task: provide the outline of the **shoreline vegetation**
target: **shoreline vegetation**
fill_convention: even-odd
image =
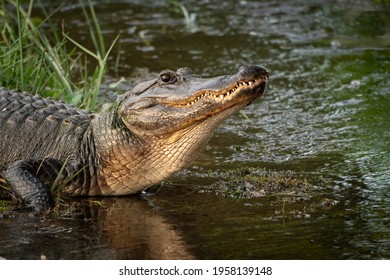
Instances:
[[[29,0],[24,4],[17,0],[5,0],[0,3],[0,87],[38,94],[55,99],[61,99],[68,103],[75,105],[81,108],[94,111],[100,91],[100,87],[107,69],[107,61],[110,53],[118,38],[113,41],[109,48],[106,47],[92,2],[88,0],[86,4],[80,0],[79,3],[82,8],[85,19],[88,23],[91,42],[93,43],[93,50],[88,49],[69,36],[66,30],[66,22],[54,22],[53,17],[59,8],[49,13],[41,3],[37,1],[44,18],[33,16],[34,0]]]

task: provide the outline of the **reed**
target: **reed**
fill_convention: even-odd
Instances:
[[[0,8],[0,86],[15,89],[58,99],[62,99],[67,102],[86,109],[94,110],[104,76],[107,70],[107,60],[116,40],[112,44],[107,50],[100,28],[99,22],[91,1],[89,0],[86,5],[80,0],[84,15],[90,29],[90,34],[94,50],[88,49],[67,34],[64,22],[60,31],[58,25],[52,19],[54,14],[58,12],[58,9],[49,13],[42,7],[43,19],[32,18],[34,0],[29,0],[27,5],[23,6],[16,0],[1,1]],[[97,66],[93,70],[85,66],[90,64]],[[90,63],[90,59],[98,61],[96,63]]]

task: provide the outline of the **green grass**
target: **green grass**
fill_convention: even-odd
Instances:
[[[53,16],[57,11],[49,13],[42,7],[43,18],[33,18],[32,13],[34,0],[30,0],[23,6],[16,0],[6,0],[0,2],[0,87],[16,89],[56,99],[60,99],[83,108],[94,110],[104,75],[107,70],[107,60],[117,38],[110,47],[106,48],[96,13],[90,0],[85,4],[80,0],[84,15],[90,29],[91,40],[95,50],[88,49],[70,37],[66,32],[66,23],[62,23],[62,31],[57,28],[58,24],[52,20]],[[96,65],[95,69],[88,69],[89,64]],[[96,63],[89,63],[92,58]]]

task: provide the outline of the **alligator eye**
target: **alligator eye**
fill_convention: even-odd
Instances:
[[[171,75],[167,74],[162,74],[160,77],[163,82],[168,83],[171,79]]]
[[[169,71],[165,71],[160,74],[160,80],[164,83],[174,83],[176,80],[176,76],[173,72]]]

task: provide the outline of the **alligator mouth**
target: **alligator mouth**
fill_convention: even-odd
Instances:
[[[267,80],[267,76],[262,76],[256,79],[245,80],[241,80],[228,87],[221,90],[209,90],[211,89],[197,91],[193,96],[184,100],[177,100],[174,102],[168,104],[175,107],[193,107],[202,101],[205,101],[215,103],[231,103],[228,101],[232,101],[232,105],[248,100],[252,101],[254,98],[259,97],[264,93],[266,86]]]

